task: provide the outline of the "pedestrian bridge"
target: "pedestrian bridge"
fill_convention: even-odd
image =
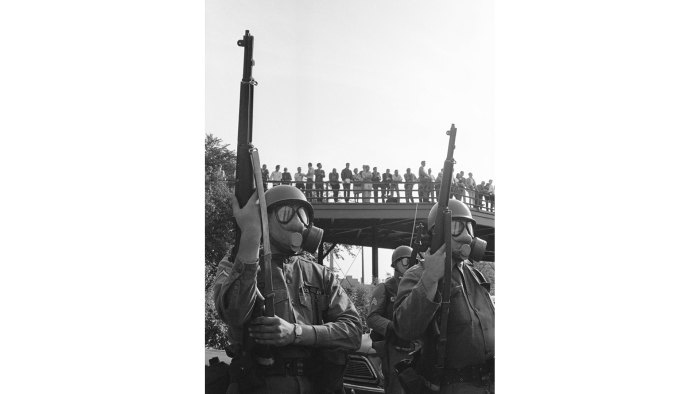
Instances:
[[[372,277],[378,277],[378,248],[393,249],[402,245],[409,245],[415,225],[422,222],[427,232],[427,220],[428,214],[434,203],[423,202],[413,203],[375,203],[359,202],[355,203],[333,202],[318,202],[310,201],[314,208],[314,224],[324,230],[323,242],[363,246],[372,248]],[[487,243],[487,249],[483,261],[495,261],[495,213],[472,209],[472,215],[476,222],[475,232],[477,237],[484,239]]]

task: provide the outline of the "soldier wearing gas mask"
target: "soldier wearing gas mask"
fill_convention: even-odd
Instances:
[[[415,364],[415,378],[409,375],[417,388],[416,393],[494,393],[494,327],[495,309],[489,294],[490,285],[473,266],[473,262],[482,259],[486,245],[485,241],[475,237],[473,227],[475,223],[467,206],[458,200],[450,199],[447,205],[452,212],[451,235],[452,250],[446,252],[444,244],[431,254],[428,250],[425,260],[407,271],[400,283],[393,317],[394,329],[399,336],[408,340],[422,339],[421,353]],[[443,295],[441,294],[445,272],[445,256],[447,252],[452,256],[450,304],[446,330],[446,343],[443,368],[437,368],[440,309]],[[433,231],[438,209],[437,203],[431,210],[428,217],[429,235]]]
[[[313,209],[300,190],[292,186],[280,185],[266,191],[270,246],[272,261],[275,317],[255,316],[254,311],[263,301],[256,295],[258,290],[265,295],[264,282],[259,265],[259,253],[262,228],[256,191],[242,209],[233,195],[233,209],[235,218],[241,229],[241,244],[234,262],[229,260],[229,254],[219,263],[213,294],[218,314],[229,326],[229,338],[231,353],[242,354],[241,359],[232,359],[232,383],[227,393],[342,393],[342,371],[347,360],[347,351],[359,349],[361,342],[362,327],[360,318],[353,304],[336,279],[326,267],[299,258],[301,251],[315,252],[321,242],[323,231],[313,226]],[[333,381],[326,381],[330,377],[335,377]]]
[[[372,347],[376,350],[382,361],[381,365],[384,376],[384,393],[389,394],[402,394],[403,390],[397,378],[393,365],[401,360],[410,358],[409,353],[415,349],[413,343],[397,336],[394,330],[392,320],[396,296],[400,281],[404,274],[409,268],[409,262],[413,248],[406,246],[399,246],[392,254],[392,266],[394,270],[394,276],[375,286],[370,304],[370,309],[367,319],[367,325],[373,330],[370,336],[373,341]]]

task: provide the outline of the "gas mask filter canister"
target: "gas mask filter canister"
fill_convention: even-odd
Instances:
[[[321,242],[323,234],[323,230],[312,226],[311,227],[305,228],[302,233],[295,232],[290,235],[290,248],[294,254],[297,254],[304,250],[310,253],[316,252]]]
[[[470,240],[467,244],[462,245],[459,249],[452,251],[452,258],[459,260],[464,260],[469,259],[473,261],[481,261],[484,255],[486,248],[487,242],[479,238],[469,236]]]
[[[303,250],[312,253],[316,252],[322,240],[323,234],[323,230],[319,228],[313,226],[313,224],[305,229],[302,234],[303,246]]]

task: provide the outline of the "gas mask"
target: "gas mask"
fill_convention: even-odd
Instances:
[[[474,261],[481,261],[485,253],[487,242],[477,237],[473,236],[474,232],[471,222],[457,219],[453,219],[451,226],[451,235],[453,238],[453,243],[457,242],[463,244],[459,248],[451,251],[452,257],[455,260],[462,261],[468,259]]]
[[[273,209],[273,217],[277,223],[274,225],[270,226],[270,242],[282,251],[289,251],[293,254],[300,254],[302,250],[312,253],[316,252],[323,236],[323,230],[319,228],[314,227],[309,214],[304,206],[284,205],[279,205]]]

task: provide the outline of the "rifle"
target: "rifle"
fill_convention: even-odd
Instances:
[[[453,169],[455,162],[453,155],[457,130],[453,123],[450,130],[445,133],[450,136],[447,155],[445,161],[435,223],[432,229],[430,248],[432,254],[445,243],[445,274],[442,280],[442,293],[441,314],[438,328],[438,321],[433,318],[428,329],[433,333],[439,335],[437,350],[437,359],[435,364],[430,367],[431,372],[436,370],[436,374],[427,373],[431,376],[419,376],[417,369],[421,369],[422,362],[418,361],[420,354],[414,354],[414,360],[405,360],[395,365],[399,380],[406,393],[417,392],[421,389],[425,379],[430,383],[430,387],[439,389],[439,377],[443,372],[446,344],[446,331],[450,305],[450,294],[452,263],[451,244],[451,223],[452,213],[448,205],[452,180]],[[418,236],[411,258],[418,253],[420,238]],[[428,354],[434,354],[433,350],[425,349],[420,351],[426,354],[427,359],[432,359]],[[419,234],[423,230],[419,227]]]
[[[235,176],[235,195],[241,207],[245,205],[255,190],[255,185],[262,185],[258,151],[252,144],[253,104],[254,87],[258,84],[252,77],[252,68],[255,64],[252,58],[254,37],[246,30],[242,40],[238,40],[237,45],[244,48],[243,74],[240,89],[238,137],[236,171]],[[269,249],[269,237],[266,204],[263,192],[258,194],[261,215],[263,239],[263,263],[261,268],[265,283],[265,298],[258,292],[258,298],[264,298],[265,302],[264,310],[258,310],[256,315],[260,316],[264,313],[268,317],[274,317],[274,293],[272,285],[271,255]],[[234,250],[231,256],[234,261],[240,244],[241,236],[241,228],[235,220],[236,230]]]
[[[416,234],[411,243],[412,252],[409,261],[409,268],[413,266],[417,263],[417,257],[419,252],[423,252],[423,247],[422,236],[424,229],[424,225],[420,222],[416,227]]]
[[[257,185],[262,185],[262,176],[260,168],[258,151],[252,144],[253,102],[254,87],[258,84],[252,77],[252,69],[254,65],[253,54],[253,36],[246,30],[243,39],[237,41],[237,45],[244,48],[243,76],[241,82],[240,91],[238,135],[236,154],[237,159],[234,185],[235,195],[241,207],[245,206],[255,191]],[[264,193],[258,193],[262,230],[263,261],[261,265],[261,269],[264,279],[264,291],[268,294],[264,297],[256,287],[256,291],[258,300],[264,300],[264,304],[258,302],[252,313],[254,317],[265,315],[269,317],[274,317],[274,293],[272,285],[272,274],[266,203]],[[240,248],[241,236],[241,228],[234,217],[236,231],[235,242],[229,261],[234,262]],[[238,362],[243,362],[241,347],[229,345],[227,349],[227,355]],[[257,357],[261,362],[270,364],[274,361],[271,350],[266,346]]]
[[[430,248],[433,253],[445,243],[445,255],[443,285],[442,292],[441,317],[439,331],[437,367],[440,371],[444,365],[445,352],[447,339],[446,334],[447,323],[450,305],[450,293],[452,264],[451,241],[451,223],[452,213],[448,206],[448,202],[450,197],[450,189],[452,181],[453,169],[455,162],[453,156],[457,130],[452,123],[450,130],[445,133],[450,136],[447,154],[444,165],[443,177],[438,202],[438,209],[434,226]]]

